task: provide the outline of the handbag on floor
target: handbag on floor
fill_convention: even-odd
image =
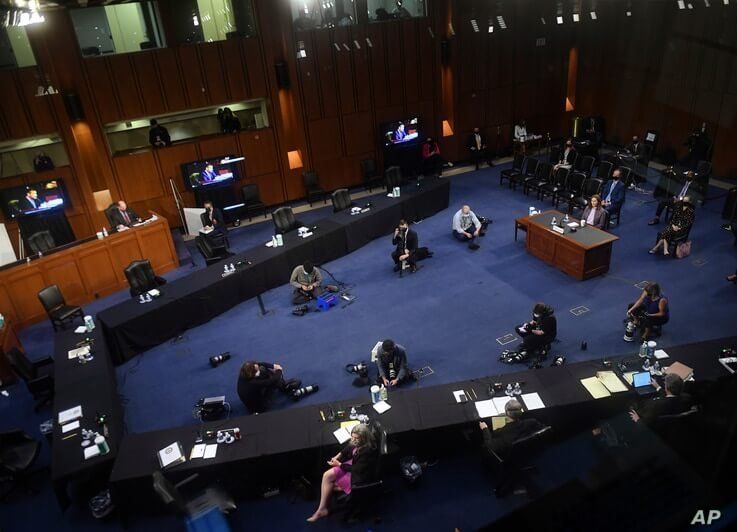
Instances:
[[[691,251],[691,241],[689,240],[687,241],[678,243],[676,247],[676,257],[679,259],[684,258],[689,256]]]

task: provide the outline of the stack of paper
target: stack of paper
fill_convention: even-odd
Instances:
[[[608,390],[596,376],[580,380],[581,384],[587,389],[594,399],[597,399],[611,396],[611,394]]]
[[[59,412],[58,417],[58,422],[61,426],[69,422],[83,417],[81,404],[72,408]]]
[[[350,440],[350,432],[343,427],[341,427],[333,432],[334,435],[339,444],[342,444]]]
[[[633,375],[638,372],[633,371],[631,371],[623,373],[623,376],[627,383],[631,386],[633,386]]]
[[[538,393],[533,392],[533,393],[522,394],[521,398],[527,410],[532,410],[546,408]]]
[[[669,358],[669,356],[666,351],[662,350],[663,349],[661,349],[655,350],[654,355],[655,359],[660,359]]]
[[[374,410],[379,414],[382,414],[391,408],[391,404],[390,406],[386,401],[379,401],[373,405]]]
[[[493,398],[488,400],[476,401],[475,405],[479,418],[488,418],[499,415],[499,413],[494,403]]]
[[[608,391],[612,393],[623,392],[627,391],[627,389],[623,382],[621,381],[613,371],[600,371],[596,373],[596,378],[605,386]]]
[[[497,397],[493,398],[493,403],[497,410],[500,415],[505,415],[505,407],[508,402],[514,398],[507,396],[503,396],[501,397]]]
[[[73,360],[71,359],[76,359],[82,356],[89,354],[90,350],[90,345],[86,345],[79,348],[73,349],[68,351],[68,359]]]

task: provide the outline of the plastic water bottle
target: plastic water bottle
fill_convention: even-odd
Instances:
[[[88,332],[91,332],[95,327],[95,325],[92,316],[88,315],[87,315],[85,316],[84,317],[84,322]]]
[[[380,397],[382,401],[386,401],[388,398],[388,392],[385,386],[383,385],[381,386]]]
[[[506,388],[505,393],[506,395],[511,397],[513,394],[513,388],[511,383],[509,383]]]
[[[145,303],[145,300],[144,295],[142,292],[139,297],[139,303]]]
[[[518,382],[516,382],[513,389],[513,395],[521,395],[522,392],[520,383]]]
[[[151,302],[152,300],[152,298],[150,294],[146,293],[146,302]]]
[[[554,216],[551,221],[551,225],[556,225],[557,223],[557,218]]]
[[[230,263],[229,268],[231,273],[235,272],[235,267],[233,263]]]
[[[647,342],[645,341],[643,341],[640,347],[639,354],[640,357],[643,358],[647,357]]]
[[[224,264],[223,268],[223,272],[224,274],[228,273],[229,269],[228,271],[228,265],[226,264]]]
[[[103,227],[102,232],[104,237],[107,237],[108,236],[108,232],[106,228],[107,227]]]
[[[564,217],[564,223],[568,223],[569,221],[569,217],[567,213],[566,213]]]
[[[349,416],[350,419],[353,420],[357,419],[357,412],[355,408],[356,407],[351,407],[350,413]]]

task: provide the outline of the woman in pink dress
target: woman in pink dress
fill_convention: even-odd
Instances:
[[[328,505],[332,492],[338,490],[350,495],[352,486],[374,481],[376,474],[377,454],[373,434],[368,425],[358,424],[352,428],[350,442],[335,456],[327,462],[332,467],[323,474],[321,486],[321,496],[319,506],[313,515],[306,520],[312,523],[328,515]]]

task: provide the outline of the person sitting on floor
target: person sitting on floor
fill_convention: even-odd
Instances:
[[[385,339],[377,353],[378,382],[388,387],[393,387],[403,383],[411,378],[411,373],[408,368],[406,349],[402,346],[389,339]]]
[[[294,287],[293,298],[293,304],[298,305],[306,303],[311,300],[316,299],[322,292],[322,276],[319,269],[314,266],[311,261],[305,261],[304,264],[296,266],[293,270],[290,279],[290,284]]]
[[[284,381],[282,365],[263,362],[246,362],[241,366],[237,386],[237,394],[250,413],[259,413],[267,411],[272,394],[278,389],[286,394],[290,394],[301,386],[301,381],[294,379]]]
[[[507,455],[514,442],[529,436],[544,428],[543,424],[532,418],[522,419],[523,413],[523,408],[520,402],[516,399],[510,399],[505,405],[505,425],[493,432],[485,421],[480,421],[479,426],[482,431],[483,440],[485,448],[503,459]]]
[[[358,424],[351,429],[351,440],[341,451],[327,462],[331,467],[322,476],[320,501],[317,510],[306,521],[313,522],[328,515],[328,505],[333,491],[341,491],[347,494],[351,493],[353,487],[376,481],[378,452],[373,434],[370,427],[365,424]]]
[[[671,241],[683,238],[688,235],[695,220],[695,208],[688,195],[680,201],[673,204],[673,215],[667,228],[657,234],[655,246],[649,252],[651,255],[657,253],[660,247],[663,246],[663,256],[670,256],[669,247]]]
[[[665,375],[663,388],[653,379],[652,384],[661,395],[648,399],[639,409],[630,409],[630,417],[635,422],[641,421],[647,425],[650,426],[662,416],[681,414],[691,409],[693,403],[690,395],[683,392],[684,382],[680,376],[674,373],[670,373]]]
[[[476,250],[480,247],[476,241],[476,237],[484,236],[488,222],[486,224],[472,211],[468,205],[464,205],[460,210],[456,212],[453,218],[452,225],[453,236],[460,241],[468,243],[470,249]]]
[[[661,289],[658,283],[652,282],[646,285],[637,301],[629,305],[627,312],[627,317],[635,321],[635,325],[641,330],[641,341],[645,341],[649,339],[653,333],[653,327],[660,327],[669,321],[669,306],[667,297],[661,293]]]
[[[417,259],[416,255],[418,248],[418,237],[416,232],[410,228],[406,220],[402,219],[399,223],[398,227],[394,230],[392,242],[395,248],[391,255],[395,265],[393,270],[397,272],[403,268],[402,263],[406,261],[412,273],[416,272],[418,268],[416,263]]]
[[[600,195],[595,194],[590,198],[589,203],[582,213],[582,220],[585,220],[587,225],[591,225],[600,229],[606,229],[607,223],[608,215],[602,205]]]

